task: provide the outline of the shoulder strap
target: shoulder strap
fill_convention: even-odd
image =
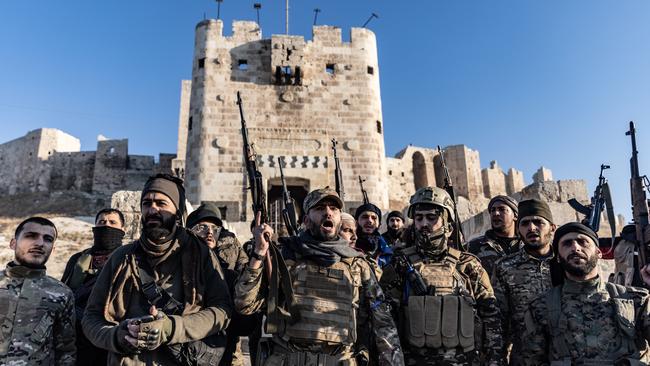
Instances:
[[[448,250],[448,259],[452,261],[454,264],[458,262],[461,256],[461,252],[458,250],[454,248],[449,247]]]
[[[563,316],[561,308],[562,286],[556,286],[547,292],[545,296],[546,306],[547,304],[548,323],[549,331],[551,335],[551,339],[552,345],[556,352],[559,359],[570,357],[570,352],[566,341],[564,337],[566,325],[561,321],[561,317]]]
[[[175,299],[169,292],[161,288],[161,286],[154,280],[154,272],[148,261],[144,257],[142,252],[138,247],[134,249],[133,254],[138,272],[137,280],[142,293],[145,297],[150,305],[155,306],[161,309],[167,314],[169,315],[182,313],[183,308],[183,304]]]

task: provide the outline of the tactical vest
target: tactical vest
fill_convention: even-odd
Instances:
[[[356,341],[356,319],[359,295],[359,289],[362,285],[360,268],[354,265],[355,260],[363,260],[358,258],[345,258],[329,267],[322,267],[310,262],[298,261],[294,267],[290,270],[294,292],[294,306],[292,311],[298,311],[300,315],[299,321],[293,324],[287,323],[282,336],[286,340],[293,343],[310,343],[314,341],[319,341],[334,344],[353,345]]]
[[[647,365],[639,361],[640,356],[640,349],[645,349],[645,340],[641,338],[638,345],[635,335],[635,313],[634,300],[627,293],[627,289],[623,286],[607,282],[605,285],[614,309],[614,315],[622,337],[619,348],[605,359],[591,360],[577,360],[572,362],[568,345],[572,343],[571,334],[569,334],[567,320],[561,309],[562,286],[557,286],[548,291],[545,297],[548,312],[549,330],[551,337],[551,352],[549,357],[555,359],[550,362],[550,366],[565,366],[580,365],[584,366],[609,365]]]
[[[410,345],[418,348],[453,349],[460,347],[465,353],[475,349],[475,301],[470,291],[467,287],[467,280],[457,269],[457,264],[460,258],[461,252],[450,247],[447,256],[443,261],[426,263],[421,256],[408,255],[414,267],[421,275],[428,287],[428,295],[424,296],[409,295],[405,314],[407,337]]]

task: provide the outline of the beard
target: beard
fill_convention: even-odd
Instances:
[[[15,260],[21,265],[30,268],[34,269],[38,269],[43,268],[45,264],[48,260],[51,253],[51,250],[48,254],[45,250],[43,254],[39,258],[34,258],[30,256],[29,257],[29,253],[24,253],[27,255],[23,255],[17,252],[15,254]]]
[[[171,235],[175,230],[176,224],[176,216],[165,216],[157,214],[153,214],[143,218],[143,230],[147,238],[153,242],[159,244],[163,243],[169,240]]]
[[[322,241],[328,241],[335,240],[338,236],[341,226],[340,222],[336,226],[332,219],[324,219],[319,223],[311,222],[307,227],[312,237],[317,240]],[[331,232],[329,232],[322,230],[322,226],[332,227],[335,229]]]
[[[538,249],[546,246],[550,244],[552,240],[553,236],[553,232],[549,232],[545,234],[540,234],[540,240],[538,240],[534,242],[529,242],[527,237],[523,237],[522,240],[523,240],[526,247],[534,249]]]
[[[585,258],[576,254],[570,254],[567,258],[559,257],[560,264],[563,270],[568,273],[574,276],[579,277],[583,277],[592,272],[596,268],[598,261],[598,257],[594,255],[589,257]],[[587,260],[583,263],[577,265],[572,263],[571,264],[571,260],[575,257],[586,259]]]

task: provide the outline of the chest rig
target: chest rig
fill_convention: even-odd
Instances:
[[[287,323],[284,331],[283,338],[292,343],[308,343],[318,341],[333,345],[351,345],[355,343],[357,338],[356,329],[356,317],[359,305],[359,290],[361,286],[361,272],[359,267],[353,264],[358,258],[345,258],[329,267],[323,267],[308,261],[298,261],[290,270],[294,295],[294,310],[300,313],[299,321],[293,324]]]
[[[407,338],[411,346],[419,348],[449,349],[462,348],[463,352],[469,352],[475,348],[474,335],[475,302],[466,277],[458,271],[457,265],[461,254],[457,249],[449,248],[447,255],[441,260],[433,262],[423,257],[412,248],[413,253],[406,253],[415,268],[421,275],[427,286],[427,294],[423,296],[409,295],[405,312],[407,328]]]

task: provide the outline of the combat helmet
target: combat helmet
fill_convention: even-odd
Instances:
[[[414,213],[414,209],[417,204],[432,204],[443,208],[447,210],[450,221],[455,222],[454,207],[454,203],[449,194],[444,189],[436,187],[424,187],[417,190],[411,197],[409,202],[408,215],[409,218],[413,219]]]

